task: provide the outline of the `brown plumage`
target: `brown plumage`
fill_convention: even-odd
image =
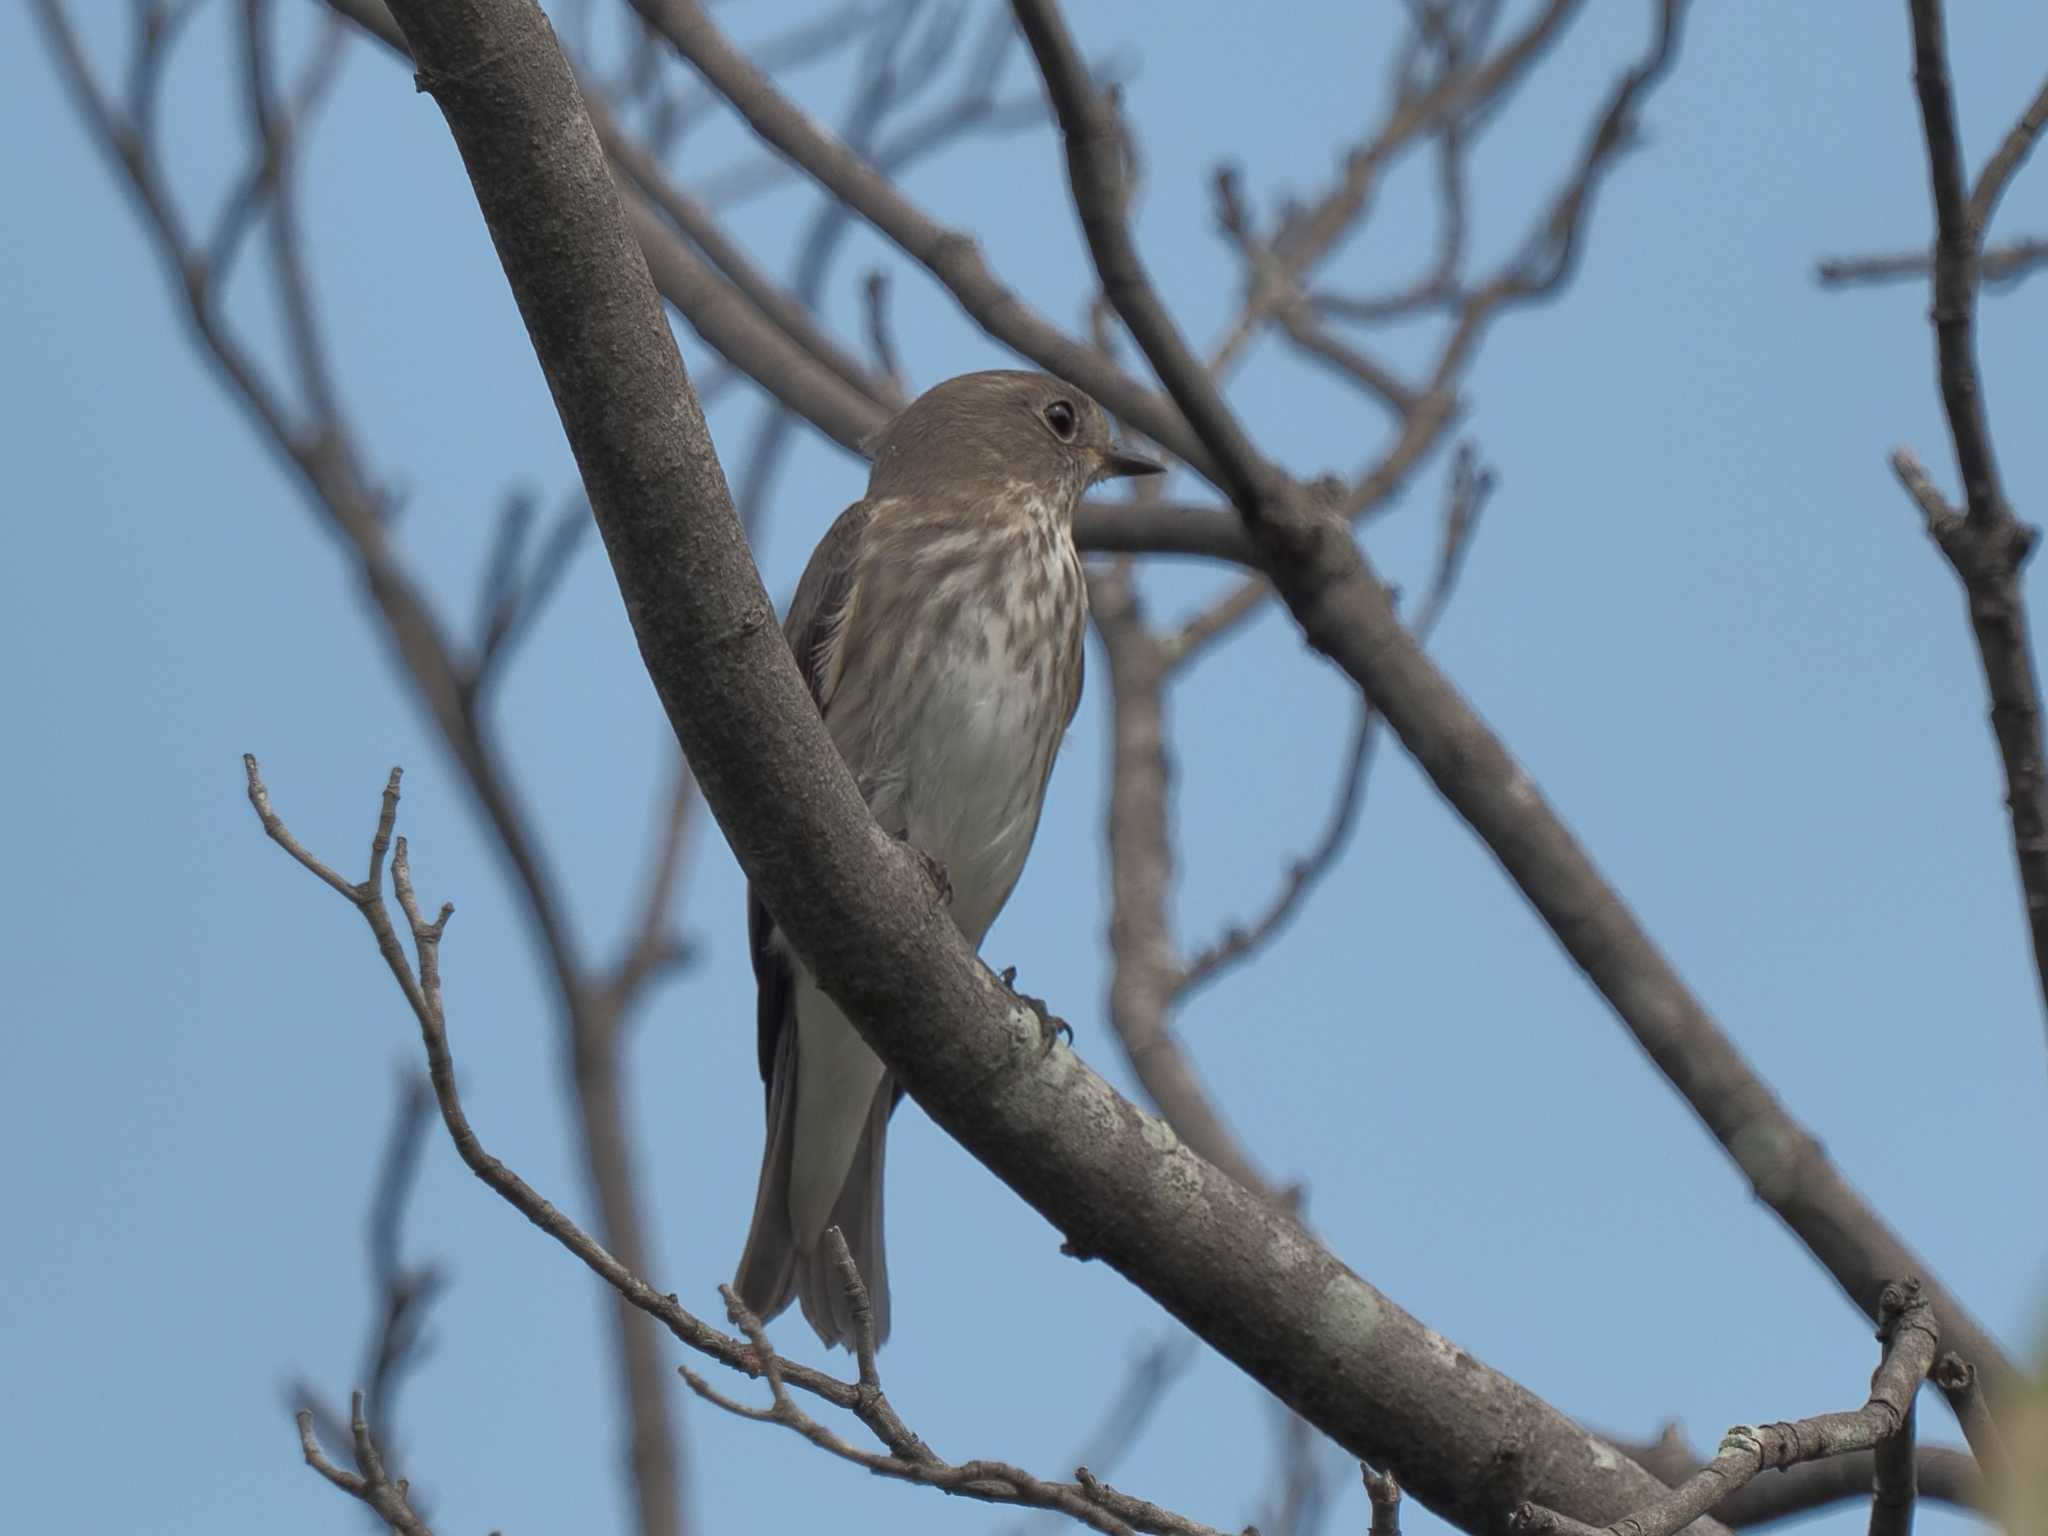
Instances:
[[[1158,466],[1116,450],[1103,411],[1078,390],[1045,375],[1005,371],[961,375],[920,396],[878,436],[868,494],[838,517],[815,550],[794,596],[784,630],[832,737],[880,824],[938,862],[948,875],[953,919],[977,947],[1014,887],[1034,835],[1052,762],[1080,698],[1086,597],[1071,526],[1081,495],[1100,478],[1156,471]],[[761,901],[749,892],[749,936],[757,980],[759,1060],[767,1095],[767,1137],[753,1221],[734,1287],[764,1321],[796,1299],[824,1343],[850,1343],[851,1318],[821,1239],[828,1226],[840,1227],[873,1299],[878,1343],[891,1325],[882,1223],[883,1160],[887,1121],[903,1091],[788,949]]]

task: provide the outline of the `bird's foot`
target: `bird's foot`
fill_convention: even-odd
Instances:
[[[1063,1037],[1071,1046],[1074,1031],[1065,1021],[1051,1014],[1044,1000],[1018,991],[1014,984],[1018,968],[1011,966],[1003,969],[998,976],[1005,987],[1035,1015],[1039,1026],[1041,1038],[1041,1055],[1049,1055],[1057,1042]]]
[[[905,834],[898,834],[898,839],[919,861],[939,898],[942,905],[950,906],[953,900],[954,893],[948,870],[943,862],[911,842]]]

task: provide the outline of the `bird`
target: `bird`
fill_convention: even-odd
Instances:
[[[1030,371],[994,370],[956,376],[922,393],[875,436],[867,494],[840,514],[812,552],[782,629],[832,739],[878,823],[923,856],[960,932],[977,948],[1016,884],[1033,841],[1054,759],[1082,694],[1086,589],[1072,527],[1083,493],[1102,479],[1157,473],[1163,466],[1118,446],[1103,408],[1068,382]],[[886,1128],[904,1089],[806,969],[750,884],[747,934],[757,985],[757,1047],[766,1100],[766,1136],[752,1220],[732,1290],[763,1324],[795,1300],[825,1346],[857,1347],[851,1302],[824,1239],[838,1226],[869,1296],[874,1344],[888,1338],[891,1316],[882,1220]]]

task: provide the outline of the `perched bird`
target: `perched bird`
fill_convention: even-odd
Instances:
[[[956,924],[977,947],[1016,883],[1033,840],[1052,763],[1082,692],[1085,589],[1071,528],[1084,491],[1104,478],[1157,472],[1159,464],[1118,450],[1101,407],[1063,381],[1030,372],[989,371],[956,377],[924,393],[878,435],[867,495],[841,514],[812,553],[783,629],[831,736],[879,823],[934,862]],[[749,942],[757,980],[759,1064],[766,1087],[766,1142],[752,1224],[733,1287],[763,1321],[795,1299],[824,1343],[853,1345],[850,1311],[822,1235],[838,1225],[871,1295],[877,1343],[888,1334],[890,1316],[883,1235],[883,1174],[886,1125],[904,1091],[795,957],[760,898],[749,890]]]

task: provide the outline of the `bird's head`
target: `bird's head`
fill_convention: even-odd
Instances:
[[[1059,379],[1034,372],[1001,370],[964,374],[934,386],[907,407],[874,440],[869,495],[874,498],[938,496],[1001,499],[1021,489],[1055,499],[1069,513],[1089,486],[1103,479],[1160,472],[1161,464],[1121,450],[1114,441],[1106,414],[1089,396]]]

